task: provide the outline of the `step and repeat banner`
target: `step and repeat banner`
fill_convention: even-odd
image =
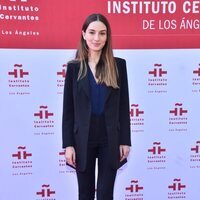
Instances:
[[[90,13],[103,13],[111,23],[114,51],[115,56],[126,59],[127,64],[130,98],[130,107],[132,148],[128,163],[118,170],[114,194],[114,200],[162,200],[175,199],[198,200],[200,195],[199,185],[200,163],[200,130],[199,126],[200,110],[199,104],[200,100],[200,1],[187,0],[158,0],[154,1],[136,0],[75,0],[71,1],[61,0],[50,0],[46,1],[32,0],[0,0],[0,7],[0,133],[0,200],[78,200],[77,183],[75,171],[65,165],[64,153],[61,144],[61,129],[63,90],[68,61],[74,58],[75,52],[80,36],[82,23]]]

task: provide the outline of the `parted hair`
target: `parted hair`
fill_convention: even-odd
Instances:
[[[114,56],[113,55],[112,45],[111,30],[110,25],[106,17],[101,14],[97,13],[99,14],[92,14],[88,16],[83,24],[82,29],[85,32],[89,25],[91,23],[95,21],[99,21],[103,23],[106,26],[107,30],[107,39],[105,44],[102,50],[101,55],[99,61],[96,66],[96,73],[95,75],[99,83],[104,83],[108,86],[110,86],[114,88],[118,88],[117,80],[118,74],[118,72]],[[78,60],[80,63],[80,67],[78,76],[78,80],[81,79],[86,76],[87,72],[87,65],[86,63],[88,60],[89,51],[88,53],[88,47],[85,40],[84,39],[82,33],[81,36],[79,46],[76,53],[75,60]]]

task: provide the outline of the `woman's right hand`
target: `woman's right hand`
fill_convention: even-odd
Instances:
[[[66,161],[68,164],[74,166],[72,167],[76,167],[76,157],[75,150],[73,146],[68,146],[70,147],[66,147],[65,152],[65,157]]]

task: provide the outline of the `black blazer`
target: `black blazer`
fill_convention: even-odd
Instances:
[[[88,75],[81,79],[77,81],[80,63],[75,61],[76,62],[70,62],[67,67],[67,72],[65,82],[64,90],[63,111],[62,132],[63,144],[63,148],[70,146],[74,146],[76,153],[76,160],[77,170],[82,171],[85,169],[86,165],[87,145],[89,132],[91,111],[91,107]],[[130,125],[129,102],[128,86],[126,64],[126,60],[119,58],[115,58],[116,60],[119,76],[118,81],[119,89],[115,89],[111,87],[106,87],[105,111],[104,109],[106,127],[108,138],[109,153],[111,166],[114,170],[115,169],[119,168],[120,164],[119,160],[120,158],[119,145],[131,145],[130,132]]]

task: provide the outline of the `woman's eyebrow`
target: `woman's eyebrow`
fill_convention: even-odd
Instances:
[[[105,31],[106,33],[106,29],[102,29],[104,30],[100,30],[99,32],[104,32]],[[91,31],[95,31],[97,30],[91,29],[88,30]]]

